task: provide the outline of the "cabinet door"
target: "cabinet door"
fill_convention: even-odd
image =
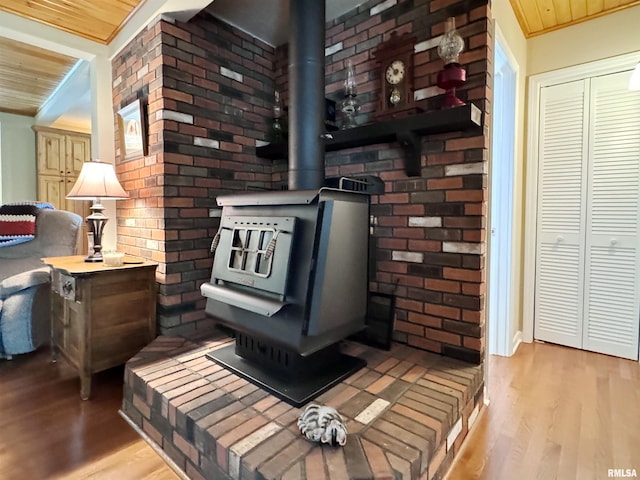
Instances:
[[[91,201],[65,199],[64,209],[68,211],[76,213],[85,219],[90,213]],[[86,222],[83,222],[80,235],[79,242],[76,253],[81,254],[88,253],[88,247],[87,234],[88,230]],[[77,178],[75,177],[65,177],[65,197],[74,185]]]
[[[586,189],[586,162],[587,138],[585,126],[588,122],[587,81],[578,81],[544,88],[541,93],[539,152],[538,205],[536,251],[536,288],[534,304],[535,338],[542,340],[578,348],[582,348],[582,325],[583,305],[585,209],[584,204]]]
[[[89,213],[90,201],[80,200],[66,199],[66,196],[73,187],[78,177],[65,177],[64,182],[64,191],[65,201],[61,208],[78,214],[83,217],[86,217]]]
[[[78,176],[82,168],[83,163],[91,160],[91,144],[90,137],[85,135],[75,135],[69,134],[66,138],[65,175],[70,175],[74,177]]]
[[[589,136],[590,140],[587,209],[583,349],[638,360],[640,295],[640,92],[628,91],[629,71],[592,78],[591,83],[591,110]]]
[[[38,175],[38,200],[44,202],[49,202],[57,209],[66,210],[66,201],[65,197],[67,191],[64,177],[57,175],[55,176],[51,175]]]
[[[37,167],[39,175],[56,175],[60,176],[65,174],[65,168],[66,136],[62,133],[43,131],[37,132]]]

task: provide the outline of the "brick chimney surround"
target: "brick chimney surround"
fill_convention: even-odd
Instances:
[[[373,238],[377,249],[370,291],[395,294],[394,346],[389,353],[348,342],[352,353],[367,358],[369,366],[322,395],[321,402],[336,406],[349,420],[352,444],[342,451],[314,446],[298,436],[294,423],[299,412],[202,357],[229,339],[207,336],[216,323],[206,316],[200,285],[210,278],[212,263],[209,247],[219,221],[210,215],[218,195],[251,189],[280,189],[287,181],[287,161],[256,157],[256,143],[267,141],[275,89],[281,92],[287,106],[287,45],[275,48],[217,19],[206,9],[186,23],[163,18],[145,28],[112,60],[114,112],[138,98],[145,104],[149,147],[147,157],[116,161],[117,176],[131,197],[117,203],[117,249],[158,262],[158,330],[162,335],[127,364],[122,415],[175,466],[190,478],[335,478],[383,478],[442,478],[483,404],[483,361],[485,353],[486,205],[492,93],[493,23],[487,0],[371,0],[326,24],[325,97],[338,101],[343,97],[343,83],[348,59],[354,64],[361,106],[356,123],[369,123],[378,100],[379,68],[372,51],[394,31],[415,35],[415,89],[429,110],[438,109],[442,92],[436,85],[436,74],[443,66],[435,48],[450,15],[466,45],[459,62],[467,70],[467,83],[457,92],[458,97],[477,106],[482,113],[482,129],[427,135],[422,139],[420,176],[408,177],[404,168],[404,152],[398,143],[374,144],[325,154],[325,176],[376,175],[384,181],[385,193],[372,196],[372,214],[378,219]],[[273,448],[289,453],[278,458]]]
[[[346,63],[350,59],[355,66],[362,108],[356,121],[361,124],[369,122],[377,101],[378,65],[371,52],[394,31],[411,33],[417,37],[415,60],[415,88],[431,109],[437,108],[441,91],[435,86],[437,71],[443,67],[435,49],[448,17],[453,15],[466,47],[459,60],[466,69],[468,82],[459,92],[462,99],[479,107],[484,117],[481,132],[455,132],[424,136],[420,177],[406,177],[403,160],[404,153],[397,143],[366,146],[325,154],[326,176],[375,174],[385,181],[385,194],[372,197],[372,213],[377,219],[375,277],[369,289],[397,295],[394,339],[417,348],[480,364],[485,351],[485,240],[493,36],[493,26],[486,0],[420,0],[370,1],[326,25],[326,97],[341,100]],[[273,91],[279,89],[287,102],[287,46],[274,48],[211,16],[206,9],[186,24],[161,19],[144,30],[113,59],[113,103],[115,112],[136,98],[145,100],[150,148],[146,157],[116,163],[118,177],[131,198],[117,203],[118,249],[158,262],[158,329],[162,334],[177,335],[210,328],[213,320],[206,318],[199,286],[210,277],[212,260],[208,248],[218,226],[215,218],[208,217],[218,195],[255,188],[278,189],[287,182],[287,161],[262,159],[255,155],[256,141],[266,141],[272,112]]]

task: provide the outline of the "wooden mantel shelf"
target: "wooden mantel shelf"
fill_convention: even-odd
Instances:
[[[422,147],[421,137],[430,134],[464,130],[481,127],[482,122],[480,109],[471,103],[459,107],[443,110],[431,111],[408,117],[373,123],[352,128],[327,133],[325,140],[325,152],[333,151],[381,143],[399,142],[405,150],[405,169],[408,176],[420,176],[420,159]],[[270,144],[256,148],[256,156],[273,160],[287,158],[288,145],[284,144]]]

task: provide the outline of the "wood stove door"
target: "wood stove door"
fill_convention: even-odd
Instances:
[[[296,217],[236,216],[222,216],[219,242],[215,252],[212,274],[212,280],[221,280],[251,287],[285,297]]]

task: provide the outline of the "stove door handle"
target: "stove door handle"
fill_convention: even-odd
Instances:
[[[221,230],[218,230],[213,239],[210,248],[210,253],[215,256],[215,252],[219,244]]]
[[[210,248],[210,253],[215,256],[215,252],[218,247],[220,241],[221,235],[222,230],[227,229],[228,231],[228,228],[221,226],[220,226],[213,239]]]
[[[274,234],[270,240],[268,244],[264,254],[264,258],[265,260],[269,260],[272,256],[275,250],[277,238],[280,232],[280,230],[275,230]]]

